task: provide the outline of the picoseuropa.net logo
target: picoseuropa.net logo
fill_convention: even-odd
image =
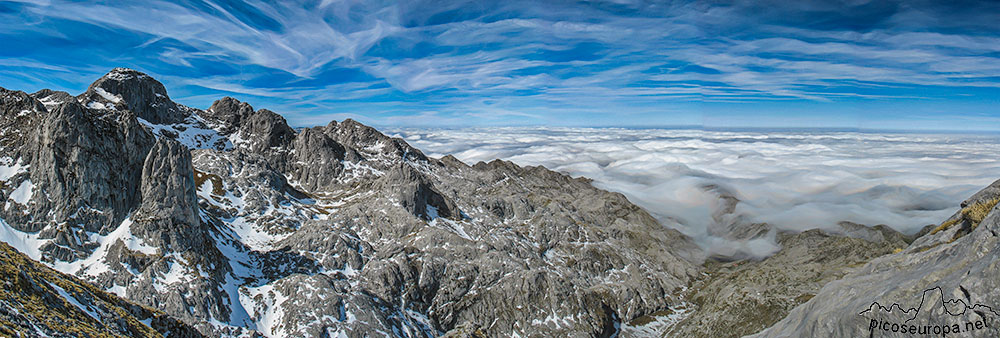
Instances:
[[[973,304],[968,300],[972,297],[966,289],[961,290],[966,299],[951,299],[945,300],[943,291],[939,286],[923,291],[919,306],[904,310],[898,302],[886,307],[877,302],[873,302],[868,308],[858,314],[868,322],[869,337],[892,336],[955,336],[978,337],[1000,337],[1000,314],[993,307],[981,304]]]
[[[992,328],[988,320],[978,320],[974,322],[965,322],[963,326],[957,323],[953,324],[935,325],[920,325],[901,323],[896,323],[885,321],[879,321],[875,319],[871,319],[869,331],[874,332],[880,330],[885,332],[889,332],[918,335],[937,335],[946,336],[950,334],[967,333],[972,333],[977,330],[988,330]]]

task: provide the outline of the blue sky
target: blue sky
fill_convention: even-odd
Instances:
[[[203,109],[226,94],[281,113],[295,126],[309,126],[349,117],[380,126],[442,126],[527,125],[603,126],[814,127],[890,129],[1000,130],[1000,2],[926,1],[741,1],[728,2],[564,1],[321,1],[298,3],[191,1],[66,2],[53,0],[0,2],[0,87],[30,91],[47,88],[77,93],[113,67],[124,66],[147,72],[163,82],[175,101]]]

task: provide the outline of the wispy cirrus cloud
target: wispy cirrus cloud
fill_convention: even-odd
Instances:
[[[428,112],[436,112],[436,118],[466,124],[672,125],[721,120],[736,110],[749,119],[776,121],[808,120],[840,126],[850,117],[849,125],[901,122],[897,113],[861,118],[851,112],[891,106],[940,117],[924,127],[965,129],[955,117],[971,114],[998,115],[989,104],[1000,97],[1000,9],[996,3],[983,1],[951,5],[930,1],[800,1],[793,4],[752,1],[726,3],[645,1],[536,2],[524,1],[328,1],[302,2],[140,1],[121,3],[53,1],[0,2],[0,65],[0,86],[30,90],[51,86],[76,92],[115,65],[145,70],[165,82],[172,94],[186,104],[204,107],[216,96],[233,95],[288,114],[293,123],[302,124],[347,114],[372,122],[415,124]]]

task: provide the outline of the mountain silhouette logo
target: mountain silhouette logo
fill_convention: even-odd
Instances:
[[[959,288],[966,299],[946,299],[942,287],[933,287],[923,291],[920,302],[916,307],[905,308],[897,302],[885,307],[876,301],[858,314],[869,322],[869,337],[947,336],[974,337],[1000,337],[1000,314],[995,307],[971,302],[971,294],[964,287]]]

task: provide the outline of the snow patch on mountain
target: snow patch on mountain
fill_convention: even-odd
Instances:
[[[13,228],[6,222],[2,219],[0,219],[0,241],[5,242],[34,260],[40,260],[41,256],[40,247],[50,240],[39,240],[39,233],[28,233],[17,230]]]
[[[86,103],[87,108],[102,110],[109,109],[113,109],[113,106],[109,106],[104,104],[104,103],[93,101]]]
[[[132,234],[130,228],[133,222],[130,218],[126,218],[116,229],[106,235],[101,235],[97,233],[89,233],[88,241],[100,245],[89,257],[72,262],[57,261],[52,264],[55,269],[61,272],[69,274],[75,274],[82,273],[89,276],[96,277],[107,271],[111,271],[110,266],[106,263],[109,250],[117,241],[122,241],[129,250],[142,253],[148,255],[155,255],[159,253],[159,249],[153,247],[145,244],[143,240],[137,237]]]
[[[88,306],[81,304],[79,300],[75,297],[69,294],[66,290],[59,286],[51,282],[47,282],[48,285],[57,291],[58,294],[69,303],[95,320],[102,321],[101,316]]]
[[[274,289],[273,285],[265,285],[258,287],[245,288],[245,293],[241,295],[240,300],[244,307],[253,309],[256,319],[257,328],[267,337],[284,337],[283,328],[280,324],[284,311],[282,305],[288,298],[279,291]]]
[[[136,71],[132,69],[121,67],[116,67],[104,76],[104,78],[119,81],[123,81],[131,79],[135,77],[142,79],[149,78],[149,76],[145,74]]]
[[[672,327],[692,314],[695,310],[695,305],[686,302],[682,302],[672,306],[668,309],[645,317],[635,323],[621,323],[620,330],[632,337],[652,337],[661,335]]]
[[[238,239],[234,238],[231,232],[224,232],[220,234],[212,234],[217,244],[216,246],[225,257],[232,271],[226,275],[221,287],[226,294],[230,310],[230,318],[214,318],[212,325],[218,328],[227,327],[243,327],[253,330],[257,329],[256,323],[251,318],[246,306],[243,305],[242,298],[241,286],[245,285],[247,280],[255,280],[263,275],[245,247],[239,245]],[[207,217],[203,210],[202,213],[203,220]]]
[[[94,87],[94,91],[103,98],[113,103],[120,103],[122,100],[121,96],[112,94],[107,92],[104,88],[98,87]]]
[[[23,164],[20,158],[15,161],[14,159],[8,156],[3,156],[5,157],[0,157],[0,182],[4,182],[9,180],[16,175],[27,172],[30,166]]]
[[[66,101],[59,100],[53,97],[46,97],[39,100],[47,110],[51,110],[58,106],[60,104],[61,104]]]
[[[149,128],[158,137],[162,135],[169,135],[184,145],[191,149],[208,149],[229,150],[233,149],[234,143],[227,138],[221,135],[218,131],[207,126],[205,122],[195,115],[190,115],[183,123],[169,124],[155,124],[141,118],[137,118],[140,123]]]
[[[428,223],[429,226],[443,229],[453,233],[465,239],[472,241],[474,240],[466,231],[463,225],[459,222],[449,219],[440,217],[439,215],[438,208],[431,205],[427,205],[426,210],[427,217],[431,219]]]
[[[9,196],[9,200],[19,204],[24,205],[30,200],[33,194],[34,184],[29,180],[23,180],[20,184]],[[5,208],[9,208],[9,203]]]

